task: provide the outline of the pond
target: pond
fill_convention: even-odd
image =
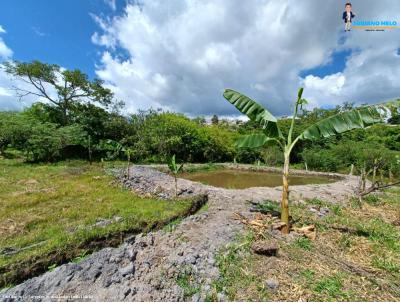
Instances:
[[[273,187],[282,186],[282,174],[275,172],[264,172],[236,170],[230,169],[232,170],[223,169],[225,170],[204,171],[200,171],[189,173],[185,173],[179,176],[179,177],[217,187],[232,189],[243,189],[253,187]],[[321,176],[290,175],[289,180],[289,185],[322,184],[330,183],[338,181],[332,178]]]

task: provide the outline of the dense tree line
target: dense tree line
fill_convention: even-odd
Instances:
[[[123,103],[114,101],[111,91],[103,87],[102,82],[98,80],[90,81],[82,72],[61,70],[58,66],[45,64],[39,62],[25,63],[14,62],[7,65],[7,71],[11,74],[19,77],[31,84],[32,90],[16,91],[21,98],[24,94],[39,96],[47,101],[38,102],[21,112],[0,112],[0,153],[7,156],[7,151],[12,149],[22,151],[27,161],[54,161],[71,158],[113,159],[126,157],[126,153],[121,152],[122,148],[131,151],[129,155],[134,162],[147,163],[155,163],[166,162],[174,153],[179,162],[230,162],[253,163],[259,161],[268,165],[281,165],[283,161],[282,154],[276,146],[257,150],[236,149],[234,142],[241,135],[259,131],[253,122],[228,121],[221,119],[214,115],[208,123],[204,117],[191,119],[181,114],[156,110],[143,111],[127,116],[120,114]],[[307,164],[310,169],[329,171],[343,171],[353,164],[357,167],[365,166],[369,167],[378,161],[381,168],[400,175],[400,120],[398,112],[393,112],[391,119],[384,125],[377,125],[364,130],[358,130],[316,142],[304,141],[297,144],[292,154],[292,162],[301,165]],[[311,111],[303,110],[300,115],[294,131],[295,136],[308,126],[322,119],[354,106],[348,103],[333,109],[315,109]],[[290,126],[290,118],[281,118],[278,123],[285,136]],[[52,94],[46,90],[49,86],[54,88]]]

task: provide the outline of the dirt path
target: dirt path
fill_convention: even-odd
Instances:
[[[77,297],[86,297],[93,301],[203,301],[206,294],[211,292],[210,283],[220,275],[215,263],[214,256],[218,249],[232,241],[237,233],[242,230],[242,226],[233,218],[233,213],[238,212],[244,215],[249,215],[249,206],[246,201],[261,201],[267,199],[280,200],[280,188],[254,188],[243,190],[231,190],[207,186],[179,178],[178,184],[182,195],[206,193],[209,198],[208,210],[186,218],[172,232],[158,231],[130,238],[118,248],[107,248],[93,254],[78,264],[74,263],[65,264],[52,271],[27,281],[0,294],[0,301],[8,301],[7,296],[22,297],[29,302],[29,296],[41,296],[43,301],[50,301],[52,297],[70,296]],[[149,167],[136,166],[131,168],[129,180],[124,180],[125,186],[143,193],[150,193],[165,198],[173,194],[173,178]],[[334,202],[343,201],[352,193],[357,182],[356,177],[347,177],[343,180],[330,184],[322,185],[292,186],[291,199],[306,199],[316,197]],[[177,278],[183,282],[190,278],[199,290],[194,294],[183,289],[177,285]],[[218,296],[222,302],[226,298],[220,292]]]

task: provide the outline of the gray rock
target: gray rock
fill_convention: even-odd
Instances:
[[[199,302],[201,301],[201,297],[199,293],[197,293],[193,295],[191,301],[194,302]]]
[[[132,249],[131,249],[129,250],[128,250],[127,254],[129,261],[130,259],[133,263],[135,260],[137,255],[137,251]]]
[[[101,267],[99,268],[95,268],[91,270],[88,271],[87,276],[87,280],[90,280],[94,282],[101,274]]]
[[[119,271],[123,277],[124,276],[125,276],[133,274],[135,270],[135,268],[133,264],[134,263],[131,263],[126,266],[120,269]]]
[[[96,227],[105,227],[112,223],[113,221],[111,219],[107,219],[99,218],[94,225],[91,226]]]
[[[278,289],[279,287],[279,281],[275,279],[269,279],[265,281],[265,283],[266,287],[270,289],[270,290],[274,290],[274,291]]]
[[[190,255],[186,257],[185,262],[185,263],[190,264],[194,264],[192,265],[196,264],[197,260],[193,255]]]

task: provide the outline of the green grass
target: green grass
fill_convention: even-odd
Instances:
[[[316,283],[313,289],[316,293],[324,294],[325,300],[332,301],[336,301],[333,299],[340,298],[350,298],[351,295],[352,294],[343,290],[343,276],[340,274],[336,274],[334,275],[323,278]]]
[[[218,164],[212,163],[205,163],[207,164],[196,165],[188,164],[184,165],[183,170],[183,171],[187,173],[191,173],[205,171],[214,171],[225,168],[224,167],[224,166]]]
[[[381,199],[376,195],[368,195],[363,198],[364,203],[365,202],[366,202],[371,205],[379,205],[381,203]]]
[[[236,241],[220,251],[216,256],[216,260],[220,273],[220,278],[214,282],[214,293],[223,292],[227,295],[229,301],[235,301],[243,298],[242,292],[251,291],[254,296],[254,300],[249,299],[246,301],[268,301],[268,294],[265,290],[262,278],[256,274],[251,273],[253,269],[254,260],[250,251],[251,244],[254,240],[254,237],[252,233],[248,233],[237,237]],[[215,297],[209,300],[216,301]]]
[[[274,201],[268,200],[267,200],[262,203],[257,204],[256,207],[258,210],[266,212],[271,212],[280,213],[281,210],[280,205],[280,204]]]
[[[185,298],[186,297],[190,297],[192,296],[200,290],[199,286],[194,284],[193,282],[192,271],[191,267],[187,266],[188,267],[183,267],[176,277],[176,283],[183,289]]]
[[[303,237],[300,237],[294,241],[293,244],[295,246],[299,248],[307,251],[311,251],[313,247],[312,244],[311,240],[307,238]]]
[[[173,232],[176,228],[181,223],[183,219],[184,218],[180,217],[178,218],[173,220],[163,227],[163,231],[167,233],[169,232]]]
[[[0,166],[0,251],[7,249],[23,249],[18,253],[8,256],[0,254],[0,287],[22,278],[21,271],[28,272],[40,268],[52,267],[54,264],[79,257],[101,246],[101,242],[116,244],[120,243],[123,233],[145,231],[164,224],[185,214],[191,206],[190,200],[168,201],[140,197],[116,184],[112,176],[106,175],[100,164],[89,165],[82,161],[71,161],[54,164],[27,164],[15,159],[0,159]],[[93,226],[100,219],[110,219],[114,221],[104,227]],[[117,223],[115,217],[122,217]]]

